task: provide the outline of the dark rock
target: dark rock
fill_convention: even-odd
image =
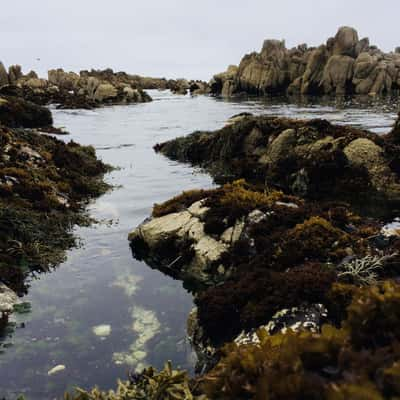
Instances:
[[[46,108],[25,100],[23,98],[11,96],[2,96],[0,99],[0,123],[6,126],[14,128],[22,127],[27,128],[34,128],[50,126],[52,125],[53,121],[50,111]]]

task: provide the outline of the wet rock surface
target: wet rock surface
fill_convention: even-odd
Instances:
[[[359,39],[357,31],[353,27],[340,27],[335,37],[328,39],[326,43],[318,47],[308,47],[305,43],[291,49],[287,49],[284,41],[272,40],[266,40],[260,52],[254,52],[244,56],[238,66],[230,66],[226,72],[214,76],[210,83],[212,93],[228,97],[242,93],[262,95],[288,92],[292,94],[334,94],[338,95],[351,94],[377,95],[397,91],[399,87],[400,55],[396,52],[384,53],[375,46],[371,45],[368,38]]]

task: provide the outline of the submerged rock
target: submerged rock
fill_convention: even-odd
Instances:
[[[49,370],[47,374],[50,376],[57,374],[65,370],[66,370],[66,366],[61,364],[59,365],[58,365]]]
[[[102,325],[94,326],[92,329],[93,333],[97,336],[104,338],[110,335],[111,333],[111,325],[103,324]]]

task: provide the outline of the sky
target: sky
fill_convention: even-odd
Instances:
[[[285,39],[288,48],[301,43],[319,45],[335,34],[339,26],[348,25],[357,29],[360,38],[368,36],[371,42],[387,52],[400,45],[400,31],[398,20],[400,13],[400,0],[300,0],[241,0],[30,0],[4,1],[0,13],[0,60],[6,65],[21,64],[25,73],[32,69],[46,77],[48,69],[61,67],[65,70],[73,70],[107,68],[146,76],[208,80],[216,73],[224,71],[229,64],[238,64],[244,54],[254,51],[259,51],[265,38]]]

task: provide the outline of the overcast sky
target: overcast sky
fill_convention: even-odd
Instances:
[[[334,34],[339,26],[346,25],[354,26],[358,30],[360,38],[368,35],[372,43],[387,51],[400,44],[400,0],[394,0],[273,0],[113,0],[3,0],[0,13],[0,59],[6,66],[17,63],[22,65],[24,72],[33,69],[44,75],[49,68],[60,67],[70,70],[110,67],[114,69],[149,76],[182,77],[208,80],[213,74],[225,70],[229,64],[238,64],[244,54],[261,48],[263,40],[267,38],[285,39],[288,47],[303,43],[318,45]]]

